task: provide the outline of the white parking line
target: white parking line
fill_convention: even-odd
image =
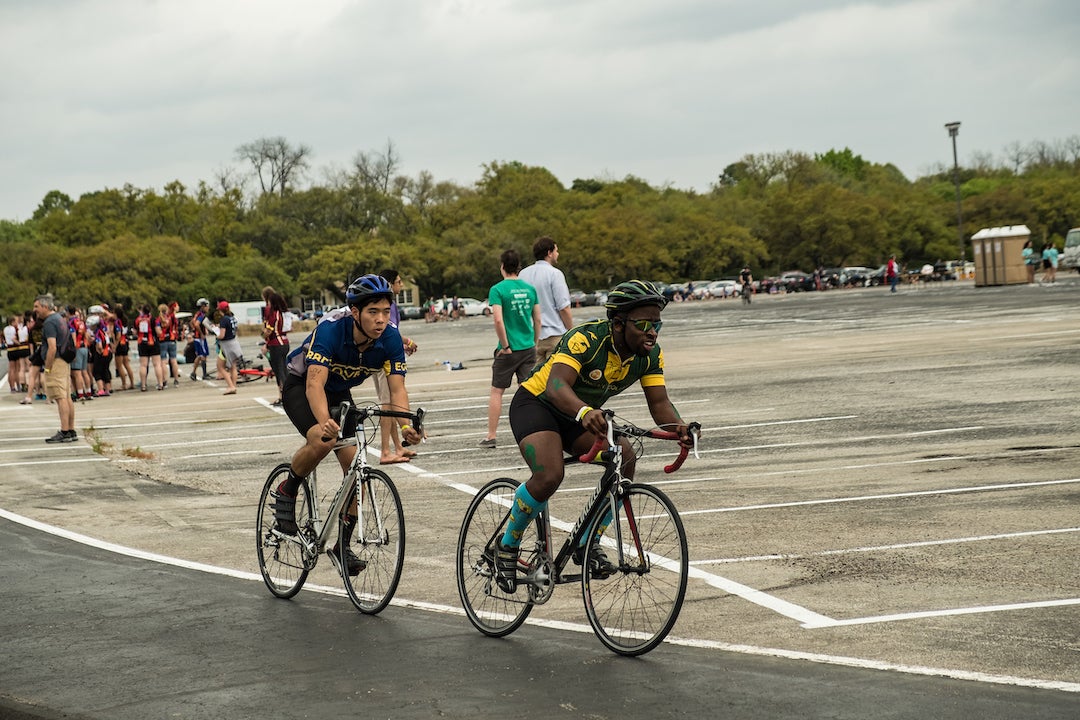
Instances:
[[[977,486],[896,493],[786,502],[722,508],[715,508],[698,510],[680,511],[680,516],[686,516],[755,510],[871,501],[886,499],[994,491],[1076,483],[1080,482],[1080,478],[1062,480],[1040,481],[1025,483],[1005,483],[998,485]]]
[[[1032,537],[1080,532],[1080,527],[1016,532],[999,534],[914,542],[829,550],[803,554],[780,554],[726,558],[692,561],[690,565],[704,565],[803,559],[813,557],[840,555],[869,552],[877,552],[925,547],[990,541],[1026,537]]]

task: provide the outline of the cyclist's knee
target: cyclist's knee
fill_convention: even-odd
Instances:
[[[556,491],[561,484],[564,476],[562,465],[560,461],[559,467],[550,469],[546,468],[534,472],[527,484],[530,494],[538,501],[543,502],[550,498]]]
[[[636,466],[636,455],[632,447],[626,437],[618,439],[622,449],[622,473],[625,478],[629,479],[633,479]]]

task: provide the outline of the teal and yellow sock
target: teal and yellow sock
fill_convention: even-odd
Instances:
[[[597,528],[595,535],[598,537],[602,536],[605,531],[612,521],[612,513],[610,507],[609,507]],[[588,540],[588,536],[583,536],[582,540],[579,543],[578,547],[583,548]]]
[[[537,501],[527,490],[526,486],[523,482],[518,488],[513,499],[510,515],[502,541],[503,547],[519,547],[523,534],[529,523],[535,519],[538,513],[543,511],[546,507],[546,502]]]

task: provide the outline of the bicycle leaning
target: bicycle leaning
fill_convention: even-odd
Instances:
[[[685,594],[688,575],[687,539],[680,516],[667,495],[650,485],[623,479],[621,437],[631,438],[637,457],[641,455],[643,437],[679,441],[675,432],[614,423],[614,412],[604,410],[609,433],[580,458],[566,458],[566,462],[590,463],[598,458],[604,471],[585,509],[560,548],[554,553],[548,510],[543,510],[527,529],[521,544],[515,593],[506,593],[497,584],[493,550],[505,529],[518,481],[507,478],[495,479],[480,489],[467,508],[459,535],[456,558],[457,587],[468,619],[480,632],[493,637],[506,636],[522,625],[534,606],[548,602],[556,585],[580,581],[586,614],[593,630],[604,645],[620,655],[637,656],[652,650],[667,636],[677,619]],[[579,557],[589,558],[601,547],[612,553],[610,574],[590,570],[586,561],[580,573],[567,573],[567,565],[577,550]],[[680,468],[690,450],[683,446],[677,459],[664,470],[670,473]],[[700,424],[690,425],[696,458]],[[584,539],[583,556],[578,549]]]
[[[393,596],[401,576],[405,544],[404,514],[398,490],[388,475],[368,465],[366,449],[382,416],[409,420],[422,436],[424,411],[420,408],[413,413],[383,410],[378,407],[359,407],[345,401],[330,412],[340,427],[336,448],[357,444],[355,456],[339,487],[325,509],[321,508],[315,471],[304,479],[295,498],[295,533],[283,532],[275,518],[276,489],[289,470],[289,463],[280,464],[271,472],[262,489],[257,515],[257,555],[261,575],[270,592],[279,598],[291,598],[298,593],[323,552],[327,553],[344,582],[347,594],[357,609],[366,614],[376,614],[386,607]],[[338,555],[326,549],[332,538],[337,538]],[[368,420],[374,421],[370,438],[366,429]],[[354,572],[350,571],[349,551],[356,553],[352,559]]]

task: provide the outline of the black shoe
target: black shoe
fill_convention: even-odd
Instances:
[[[196,373],[194,372],[192,372],[189,376],[192,381],[196,381],[197,379]]]
[[[64,431],[57,431],[54,435],[44,440],[47,443],[58,443],[71,442],[72,440],[66,435]]]
[[[345,552],[348,575],[355,577],[366,568],[367,563],[357,557],[350,547],[346,545]],[[338,572],[341,574],[339,545],[335,545],[332,549],[328,550],[327,553]]]
[[[77,431],[74,430],[62,431],[67,439],[63,442],[75,442],[78,440]]]
[[[496,583],[501,590],[507,593],[514,593],[516,589],[517,570],[520,551],[520,547],[506,547],[499,541],[494,548],[494,566]]]
[[[611,562],[603,549],[598,547],[594,547],[588,561],[588,569],[591,578],[598,579],[606,579],[615,573],[617,569]],[[583,564],[584,548],[580,546],[573,552],[572,557],[574,563],[580,566]]]
[[[276,489],[272,490],[270,494],[274,501],[273,505],[276,524],[279,531],[286,534],[295,535],[298,531],[295,519],[295,511],[296,497],[288,495],[283,489],[284,479]]]

